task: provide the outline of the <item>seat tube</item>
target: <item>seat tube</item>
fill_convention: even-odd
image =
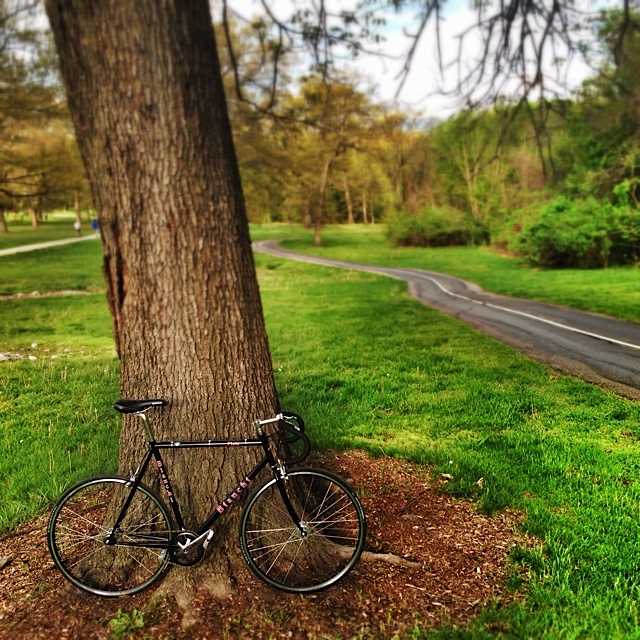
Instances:
[[[164,466],[164,462],[160,454],[159,450],[155,445],[155,443],[151,443],[152,448],[159,477],[161,482],[164,487],[170,506],[172,510],[179,529],[184,529],[184,522],[176,500],[174,494],[170,480]]]

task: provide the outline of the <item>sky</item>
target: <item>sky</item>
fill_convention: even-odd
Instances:
[[[457,78],[455,68],[448,68],[443,74],[437,63],[435,30],[433,23],[422,37],[405,83],[400,88],[400,78],[405,56],[411,41],[403,31],[416,29],[411,12],[398,15],[390,15],[383,31],[385,41],[381,48],[396,59],[362,55],[345,65],[368,77],[376,84],[376,95],[385,102],[396,102],[401,108],[417,111],[428,117],[445,118],[459,110],[461,106],[459,98],[441,95],[439,89],[453,89]],[[440,25],[440,39],[443,63],[450,63],[458,59],[459,34],[474,23],[477,14],[471,9],[470,0],[451,0],[444,5],[444,15]],[[567,81],[571,88],[576,88],[592,73],[588,67],[575,58],[569,68],[561,71],[558,82]],[[292,7],[307,5],[313,0],[270,0],[270,5],[277,16],[284,17],[291,14]],[[259,0],[228,0],[246,16],[259,11]],[[593,10],[605,5],[616,6],[616,0],[579,0],[586,9]],[[478,50],[478,41],[469,36],[466,40],[462,60],[464,66],[466,56]],[[329,7],[339,9],[351,8],[357,0],[326,0]],[[363,84],[368,92],[371,88]]]

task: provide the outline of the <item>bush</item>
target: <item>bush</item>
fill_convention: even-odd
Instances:
[[[438,247],[443,246],[466,245],[476,243],[482,239],[482,232],[474,220],[458,209],[446,206],[442,207],[430,206],[422,209],[418,215],[400,214],[388,222],[388,236],[391,243],[398,246]]]
[[[610,265],[632,264],[637,261],[640,249],[640,217],[636,210],[623,206],[619,207],[590,198],[576,201],[561,197],[543,207],[537,220],[525,228],[518,239],[518,253],[532,264],[545,267],[568,268],[605,268]]]

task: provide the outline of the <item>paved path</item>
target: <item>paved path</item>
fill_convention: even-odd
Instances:
[[[446,274],[416,269],[391,268],[324,259],[297,253],[280,248],[275,241],[254,242],[254,250],[280,257],[316,264],[371,272],[406,281],[411,295],[426,304],[466,322],[479,330],[559,370],[613,389],[625,396],[640,400],[640,325],[601,315],[550,304],[487,293],[474,284]]]
[[[14,247],[8,249],[0,250],[0,257],[19,253],[26,252],[48,248],[50,247],[63,245],[81,241],[100,238],[95,234],[76,237],[53,241],[35,244],[25,245]]]

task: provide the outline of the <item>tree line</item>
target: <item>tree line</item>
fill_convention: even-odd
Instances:
[[[34,25],[38,2],[12,2],[0,0],[0,232],[7,232],[5,213],[9,211],[22,212],[30,216],[33,225],[37,226],[46,212],[59,208],[74,207],[78,210],[90,206],[89,190],[57,73],[57,63],[49,32]]]
[[[292,221],[315,229],[316,244],[320,243],[323,223],[387,223],[391,242],[401,245],[437,246],[488,243],[542,266],[597,267],[636,262],[640,246],[638,161],[640,156],[640,111],[639,107],[640,37],[633,21],[620,43],[616,27],[621,15],[612,12],[602,15],[597,31],[601,49],[597,73],[570,99],[556,99],[524,104],[497,103],[489,108],[464,110],[445,121],[402,112],[375,100],[359,78],[345,74],[328,79],[320,74],[295,77],[296,58],[279,60],[279,74],[287,79],[275,98],[269,81],[275,49],[259,25],[217,27],[219,38],[230,38],[244,55],[234,60],[225,48],[220,48],[221,66],[249,220],[253,222]],[[60,208],[82,209],[91,206],[89,189],[60,83],[48,33],[26,28],[8,20],[3,26],[5,35],[0,52],[0,232],[7,230],[3,213],[16,210],[28,214],[36,227],[44,212]]]

